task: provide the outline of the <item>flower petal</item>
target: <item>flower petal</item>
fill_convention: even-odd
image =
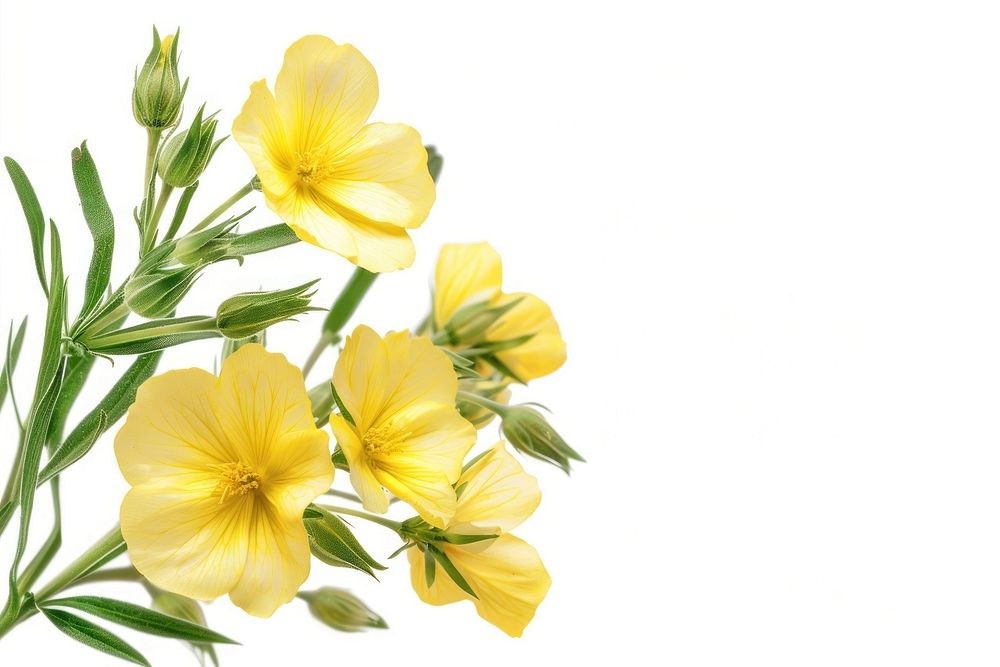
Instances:
[[[232,136],[247,153],[261,182],[261,188],[269,206],[280,214],[282,202],[295,193],[295,182],[293,176],[296,159],[291,149],[284,125],[279,115],[274,96],[261,79],[250,86],[250,94],[240,113],[233,121]]]
[[[368,326],[359,325],[347,338],[335,366],[333,377],[333,384],[341,400],[353,419],[359,431],[363,433],[370,426],[381,410],[385,393],[384,377],[388,374],[389,362],[385,344],[379,335]]]
[[[133,564],[140,573],[156,586],[194,599],[211,600],[230,591],[239,579],[246,563],[248,541],[247,522],[252,511],[253,496],[227,499],[223,504],[213,492],[216,480],[204,475],[202,480],[192,480],[187,488],[152,484],[135,486],[126,495],[120,512],[121,528]]]
[[[455,511],[456,500],[455,491],[445,475],[428,467],[406,467],[398,465],[387,465],[381,464],[374,469],[375,478],[388,490],[411,506],[428,523],[439,528],[444,528]]]
[[[332,176],[317,184],[317,189],[339,208],[347,209],[365,220],[409,228],[419,227],[425,220],[435,200],[435,186],[427,167],[427,154],[418,132],[407,125],[397,124],[373,123],[364,127],[337,155],[331,166]]]
[[[432,586],[427,586],[425,571],[425,554],[417,548],[411,548],[406,551],[411,568],[411,583],[419,598],[425,603],[438,606],[471,599],[469,595],[460,589],[444,571],[437,568]]]
[[[293,148],[301,153],[320,150],[335,151],[352,139],[364,125],[378,100],[378,84],[376,72],[368,60],[354,47],[348,44],[338,45],[329,38],[318,35],[309,35],[298,40],[287,49],[282,67],[275,81],[275,97],[277,108],[286,128]]]
[[[213,402],[213,408],[230,442],[239,455],[234,461],[240,461],[250,466],[263,469],[271,465],[269,458],[276,453],[275,445],[281,436],[296,431],[316,431],[310,403],[301,371],[281,354],[268,352],[260,345],[255,343],[242,346],[224,361],[219,379],[220,392]]]
[[[341,415],[331,415],[329,422],[338,443],[344,453],[350,467],[350,477],[352,485],[359,496],[365,509],[372,512],[383,513],[388,512],[389,502],[387,494],[373,474],[370,463],[364,455],[362,444],[354,430]]]
[[[328,433],[314,427],[309,430],[296,431],[282,435],[272,444],[268,463],[261,472],[262,482],[261,489],[271,504],[287,515],[300,517],[307,506],[330,488],[334,477],[335,469],[330,457]]]
[[[559,327],[548,305],[535,295],[526,293],[504,294],[498,303],[505,303],[518,298],[523,299],[503,316],[485,335],[489,341],[500,341],[513,339],[525,335],[534,334],[530,340],[514,348],[497,353],[496,357],[521,379],[527,381],[544,376],[555,371],[566,361],[566,346],[561,336]]]
[[[388,333],[384,340],[389,362],[385,380],[385,396],[381,411],[386,416],[405,410],[419,402],[433,402],[454,406],[458,387],[458,381],[451,360],[425,336],[413,337],[406,331]]]
[[[215,376],[199,369],[184,369],[168,372],[149,379],[140,386],[125,423],[115,437],[115,451],[120,469],[128,482],[133,485],[159,481],[172,475],[205,469],[209,466],[235,460],[236,453],[211,408],[211,400],[219,393]]]
[[[506,533],[527,519],[540,504],[541,494],[536,478],[526,473],[521,465],[507,450],[503,442],[499,442],[464,472],[456,483],[456,488],[462,488],[456,511],[448,527],[461,534],[464,526],[479,528],[498,528]]]
[[[235,587],[229,592],[232,602],[254,616],[270,617],[277,608],[293,599],[299,588],[307,579],[310,569],[310,552],[307,535],[301,515],[287,516],[268,502],[254,502],[254,511],[247,524],[249,547],[245,568]]]
[[[462,305],[477,300],[492,301],[500,292],[502,277],[502,266],[499,254],[486,242],[465,244],[447,244],[442,247],[435,270],[434,301],[434,318],[438,328],[443,327],[452,316]]]

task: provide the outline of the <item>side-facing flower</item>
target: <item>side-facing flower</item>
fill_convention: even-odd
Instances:
[[[252,159],[268,206],[284,220],[302,240],[338,253],[355,264],[376,273],[408,267],[414,259],[414,246],[406,230],[422,225],[435,199],[435,188],[427,166],[427,153],[416,130],[403,124],[366,123],[378,99],[378,81],[372,65],[352,45],[340,45],[323,36],[310,35],[289,46],[272,94],[263,80],[252,83],[250,96],[233,124],[232,135]]]
[[[566,359],[566,348],[557,323],[548,305],[536,296],[528,293],[505,293],[501,291],[502,267],[499,254],[486,242],[466,244],[447,244],[441,249],[435,273],[433,325],[436,331],[447,332],[450,343],[459,349],[468,348],[486,352],[517,379],[525,382],[555,372]]]
[[[115,452],[121,470],[131,487],[121,506],[121,528],[134,567],[159,588],[200,600],[211,600],[228,593],[232,601],[252,615],[266,617],[294,597],[310,570],[310,548],[302,517],[307,504],[330,488],[334,471],[329,452],[328,435],[315,427],[301,372],[279,354],[266,352],[259,344],[249,344],[225,359],[219,378],[198,368],[173,371],[151,378],[142,385],[115,440]]]
[[[411,337],[407,331],[389,333],[383,340],[371,328],[361,325],[349,336],[334,370],[333,385],[346,414],[330,416],[331,428],[350,466],[352,483],[367,510],[382,513],[388,510],[389,500],[386,490],[408,503],[430,524],[442,528],[455,512],[456,495],[452,485],[461,473],[463,459],[475,442],[476,430],[456,410],[457,379],[450,360],[425,337]]]
[[[411,567],[411,582],[419,597],[428,604],[441,605],[471,599],[482,618],[512,636],[521,636],[550,587],[551,579],[535,549],[522,540],[508,533],[531,515],[541,500],[536,478],[526,473],[500,442],[470,465],[455,484],[460,491],[456,512],[447,527],[448,532],[459,534],[498,533],[497,539],[462,544],[440,543],[439,547],[477,595],[473,597],[459,587],[448,574],[434,563],[433,581],[428,585],[428,555],[413,547],[407,551]]]

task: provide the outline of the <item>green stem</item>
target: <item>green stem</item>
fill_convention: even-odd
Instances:
[[[148,191],[150,180],[153,176],[156,155],[162,130],[154,128],[147,129],[147,150],[144,177],[144,182],[143,193]]]
[[[254,190],[255,177],[248,182],[229,198],[219,206],[193,228],[191,229],[189,233],[200,231],[209,225],[244,197]]]
[[[326,348],[340,340],[340,332],[354,313],[379,274],[357,267],[332,306],[323,324],[323,329],[319,340],[307,359],[303,367],[303,376],[307,375]]]
[[[356,495],[349,492],[346,492],[335,489],[330,489],[324,494],[356,502],[362,502],[360,498]]]
[[[143,237],[142,244],[146,253],[151,250],[156,241],[156,234],[160,219],[173,192],[174,188],[168,184],[164,182],[156,201],[152,216],[143,232]]]
[[[460,390],[456,393],[458,399],[466,402],[475,404],[485,408],[493,412],[502,418],[509,409],[509,407],[474,393]]]
[[[390,529],[398,533],[401,529],[402,523],[395,521],[362,511],[343,507],[327,505],[318,505],[320,508],[336,514],[344,514],[364,519]]]

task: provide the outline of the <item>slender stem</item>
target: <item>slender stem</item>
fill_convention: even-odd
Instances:
[[[189,233],[197,232],[211,224],[231,207],[241,200],[244,197],[254,190],[254,183],[256,177],[248,182],[229,198],[213,211],[204,219],[195,226]]]
[[[393,521],[386,518],[358,510],[338,506],[322,505],[317,505],[321,508],[330,512],[338,514],[344,514],[364,519],[383,526],[399,533],[402,525],[401,522]]]
[[[357,267],[332,306],[324,322],[320,338],[310,354],[303,367],[303,376],[307,375],[326,348],[340,339],[339,333],[356,310],[379,274]]]
[[[97,541],[94,545],[75,560],[38,592],[35,596],[36,601],[43,601],[53,596],[83,577],[91,573],[116,554],[123,544],[120,527],[117,523],[114,528]]]
[[[342,491],[335,489],[330,489],[324,494],[356,502],[362,502],[360,498],[356,495],[351,493]]]
[[[489,410],[502,417],[509,409],[509,407],[474,393],[461,390],[457,392],[457,398],[463,401],[481,406]]]
[[[156,201],[152,216],[147,226],[143,231],[143,246],[148,252],[156,242],[156,233],[158,226],[160,220],[174,189],[173,187],[164,182]]]
[[[95,571],[81,577],[64,587],[64,589],[73,586],[98,582],[115,581],[134,581],[138,582],[143,581],[143,577],[131,566],[123,566],[125,567],[112,568]]]
[[[162,130],[157,128],[149,128],[147,132],[148,141],[143,186],[144,197],[148,189],[150,181],[153,175],[156,155]]]

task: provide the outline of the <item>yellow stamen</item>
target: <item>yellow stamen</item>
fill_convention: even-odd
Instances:
[[[234,495],[243,496],[260,487],[261,476],[250,467],[240,462],[216,465],[215,469],[219,472],[220,479],[215,492],[220,494],[220,504],[225,501],[227,497]]]
[[[393,432],[391,424],[383,423],[366,431],[362,437],[362,443],[366,454],[370,457],[383,457],[389,455],[401,449],[410,433]]]

